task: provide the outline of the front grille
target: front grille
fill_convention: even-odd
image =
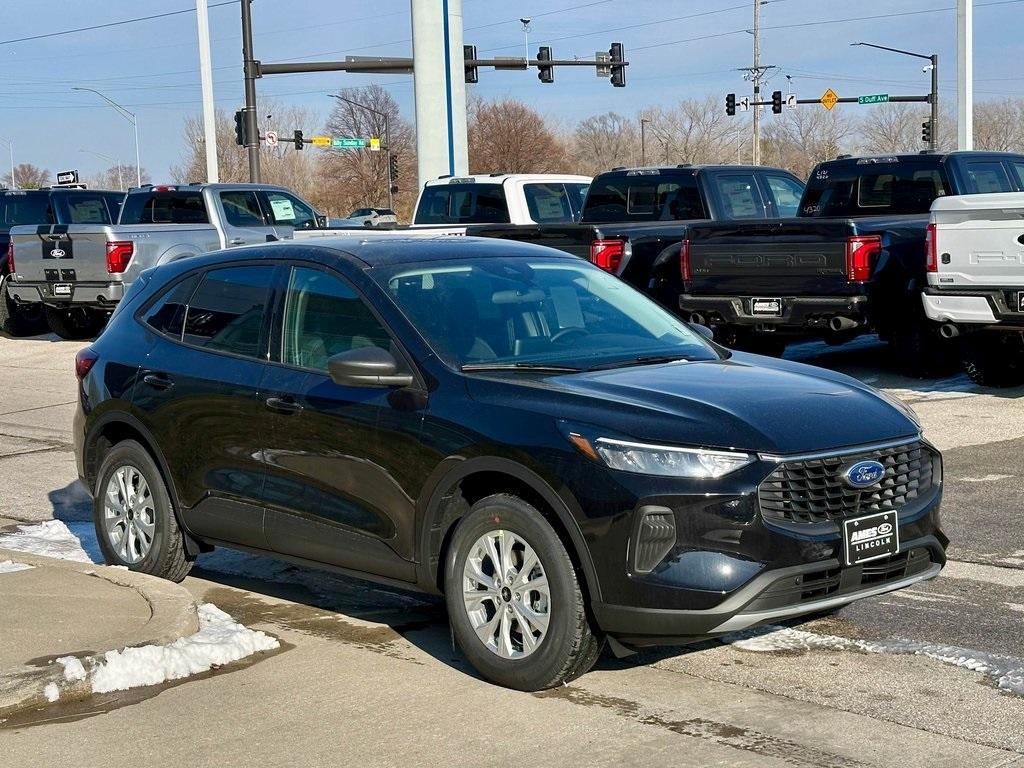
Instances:
[[[803,523],[816,523],[837,520],[848,517],[899,509],[928,491],[933,483],[935,454],[919,441],[900,446],[861,453],[781,463],[759,486],[759,499],[762,515],[766,519]],[[885,466],[885,474],[877,485],[864,489],[849,488],[843,481],[842,474],[847,466],[862,460],[876,460]]]

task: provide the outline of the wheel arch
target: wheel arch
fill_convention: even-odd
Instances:
[[[452,459],[442,465],[435,474],[436,482],[429,484],[432,489],[423,508],[418,538],[419,552],[419,580],[422,588],[439,593],[443,592],[444,563],[451,537],[458,523],[474,503],[481,498],[504,492],[516,495],[537,507],[553,526],[583,577],[583,588],[589,600],[600,600],[600,587],[595,568],[582,532],[567,501],[543,477],[521,463],[503,457],[478,457],[470,459]]]

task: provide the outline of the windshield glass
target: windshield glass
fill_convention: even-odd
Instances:
[[[632,363],[641,358],[719,359],[715,350],[683,322],[617,278],[586,263],[565,259],[489,257],[478,260],[457,260],[372,270],[377,280],[441,358],[454,367],[554,365],[581,369]]]

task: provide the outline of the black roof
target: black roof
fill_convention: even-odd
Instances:
[[[694,173],[709,170],[738,171],[773,170],[771,166],[761,166],[733,164],[692,164],[685,163],[676,165],[641,166],[633,167],[619,167],[599,173],[598,176],[613,176],[644,175],[640,172],[655,173],[685,173],[690,172]]]
[[[1020,158],[1024,157],[1018,153],[978,150],[966,151],[902,153],[898,152],[869,155],[842,156],[821,163],[831,165],[856,165],[860,164],[896,162],[903,163],[927,163],[944,162],[949,158],[962,156],[1009,157]]]

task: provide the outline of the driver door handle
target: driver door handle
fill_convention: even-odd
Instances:
[[[303,411],[303,406],[296,402],[290,397],[276,397],[272,396],[265,399],[265,405],[268,409],[285,414],[297,413]]]

